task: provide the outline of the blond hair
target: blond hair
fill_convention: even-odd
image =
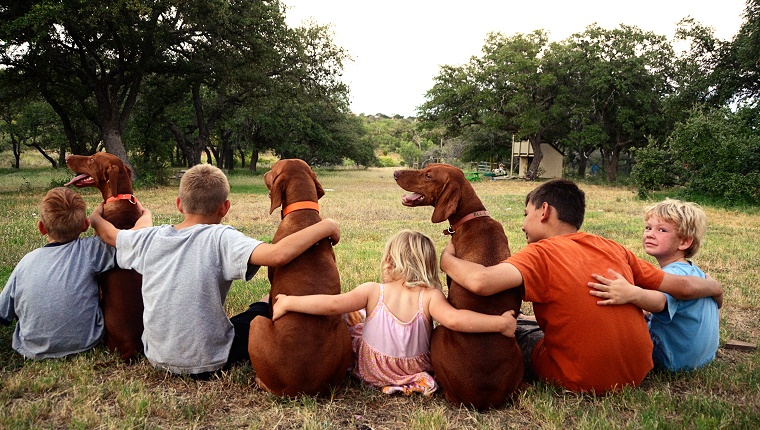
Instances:
[[[707,217],[703,209],[697,203],[687,202],[668,198],[663,201],[645,208],[644,221],[656,216],[659,220],[673,224],[676,228],[676,234],[679,239],[693,239],[691,246],[685,250],[685,257],[688,258],[695,256],[699,249],[707,227]]]
[[[201,215],[210,215],[216,212],[220,206],[228,199],[230,188],[227,178],[223,172],[217,167],[207,164],[200,164],[194,166],[186,171],[182,176],[179,188],[179,195],[184,212]]]
[[[441,289],[437,257],[435,247],[431,239],[422,233],[409,230],[402,230],[392,237],[386,244],[382,263],[382,273],[384,282],[400,279],[404,279],[404,285],[408,287],[432,287]]]
[[[67,242],[77,239],[81,233],[87,219],[86,204],[80,195],[70,189],[63,187],[56,187],[47,192],[42,201],[40,207],[40,220],[45,228],[50,239],[59,242]]]

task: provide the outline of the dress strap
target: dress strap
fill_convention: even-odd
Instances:
[[[422,288],[420,291],[419,297],[418,300],[418,311],[424,314],[423,299],[423,295],[426,290],[424,289],[426,288]]]
[[[378,303],[383,303],[384,295],[384,285],[385,284],[381,283],[379,285],[379,294]]]

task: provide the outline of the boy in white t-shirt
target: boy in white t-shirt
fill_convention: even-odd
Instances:
[[[248,333],[251,320],[257,316],[270,317],[269,303],[257,302],[240,315],[228,318],[224,309],[224,304],[233,280],[239,279],[250,280],[260,266],[282,266],[323,238],[330,237],[335,244],[339,241],[339,228],[334,220],[328,219],[284,238],[275,244],[264,243],[220,223],[230,208],[228,180],[221,169],[202,163],[191,168],[182,177],[176,204],[185,219],[177,225],[165,225],[129,231],[119,230],[101,217],[102,206],[95,210],[91,218],[92,227],[105,242],[116,246],[119,267],[135,270],[143,275],[144,325],[143,341],[145,354],[152,365],[176,374],[186,374],[202,380],[238,361],[248,360]],[[151,213],[146,209],[138,222],[145,221],[150,225]]]

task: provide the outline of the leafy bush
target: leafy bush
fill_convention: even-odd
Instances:
[[[650,192],[658,190],[664,187],[672,187],[678,184],[680,179],[683,175],[683,170],[679,164],[675,161],[673,153],[666,147],[662,147],[653,141],[650,141],[648,146],[641,148],[636,148],[632,151],[636,161],[632,169],[631,176],[634,183],[637,187],[639,196],[643,198],[647,196]]]
[[[686,122],[677,126],[665,145],[659,147],[653,143],[635,152],[636,163],[632,175],[641,195],[658,188],[676,185],[683,185],[687,194],[715,197],[729,203],[747,203],[756,204],[760,202],[760,137],[756,131],[760,122],[760,110],[752,107],[743,107],[734,112],[726,108],[707,111],[695,110]]]

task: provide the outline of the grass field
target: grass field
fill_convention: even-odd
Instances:
[[[760,428],[760,352],[724,349],[727,340],[760,342],[760,213],[757,207],[738,210],[707,206],[709,225],[706,239],[694,262],[724,284],[725,304],[721,312],[721,347],[714,362],[701,370],[684,374],[652,373],[640,387],[602,397],[570,393],[541,383],[525,387],[512,405],[483,413],[451,406],[439,394],[431,398],[381,395],[348,377],[330,398],[281,399],[265,393],[254,384],[255,373],[249,365],[239,365],[218,379],[200,382],[169,376],[150,367],[145,359],[134,365],[124,365],[102,347],[62,360],[36,362],[24,360],[10,348],[12,327],[0,327],[0,428],[344,428],[367,429],[403,428],[424,429],[467,428]],[[403,191],[393,181],[391,168],[362,170],[319,170],[317,174],[327,193],[320,202],[323,216],[335,218],[341,225],[341,240],[335,249],[344,292],[365,281],[379,280],[379,259],[386,239],[403,227],[422,231],[433,237],[440,250],[448,239],[440,234],[446,225],[430,223],[431,208],[405,208],[399,203]],[[16,171],[0,168],[0,280],[3,286],[19,258],[45,242],[36,229],[38,205],[47,188],[68,178],[67,170],[31,169]],[[640,240],[643,223],[640,211],[650,202],[637,199],[634,189],[581,184],[587,195],[587,214],[583,230],[616,240],[656,264],[643,253]],[[261,176],[238,173],[230,175],[232,208],[225,222],[254,237],[270,241],[279,221],[279,211],[269,215],[269,204]],[[493,217],[502,222],[514,253],[526,245],[521,231],[524,195],[537,184],[518,180],[480,181],[473,185]],[[153,211],[155,224],[174,223],[181,220],[173,205],[178,187],[136,189],[136,196]],[[241,311],[267,291],[266,270],[261,270],[251,282],[235,282],[225,305],[230,315]],[[91,209],[101,198],[94,189],[80,190]],[[530,303],[522,305],[525,313],[531,313]]]

